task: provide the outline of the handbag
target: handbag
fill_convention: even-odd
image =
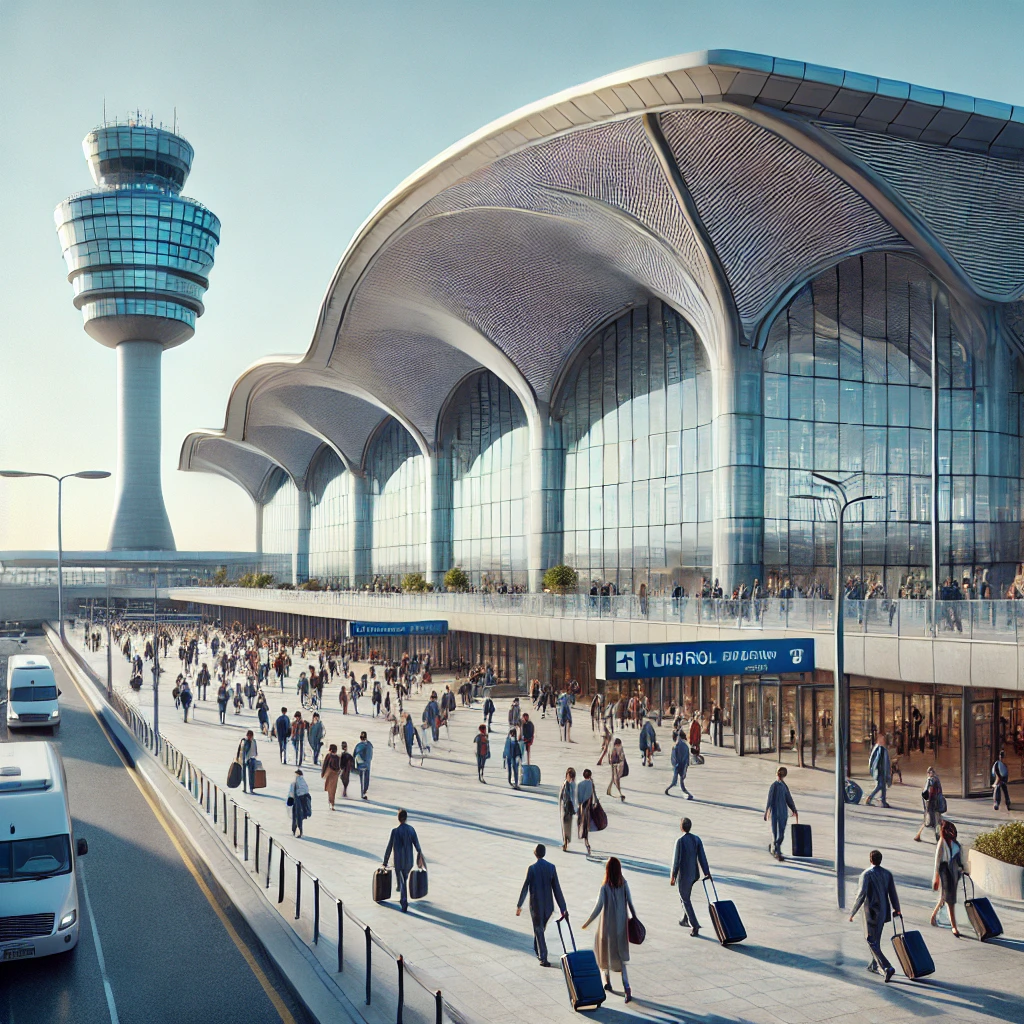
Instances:
[[[607,826],[608,822],[607,815],[599,801],[595,801],[590,813],[590,830],[594,832],[603,831]]]
[[[629,774],[629,768],[628,761],[623,757],[622,764],[622,770],[619,778],[626,778]]]
[[[236,760],[229,765],[226,783],[228,788],[233,789],[237,788],[241,785],[242,779],[242,765]]]
[[[628,943],[635,945],[641,945],[644,941],[646,937],[646,928],[636,916],[628,918],[627,927]]]

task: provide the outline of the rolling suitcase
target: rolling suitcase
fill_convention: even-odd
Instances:
[[[934,963],[921,934],[919,931],[906,931],[902,917],[899,918],[903,930],[897,930],[894,917],[893,922],[894,932],[892,943],[903,972],[909,979],[915,980],[934,973]]]
[[[794,823],[791,827],[791,856],[795,858],[809,858],[813,856],[812,837],[811,826]]]
[[[858,804],[863,796],[863,791],[859,785],[852,779],[847,779],[844,784],[844,795],[847,803]]]
[[[264,789],[267,785],[266,769],[255,769],[253,777],[253,789]]]
[[[530,764],[521,764],[521,773],[520,784],[523,786],[535,786],[539,785],[541,778],[540,770],[538,766]]]
[[[965,900],[964,905],[973,928],[982,942],[1002,934],[1003,929],[998,916],[989,899],[984,897],[976,897],[972,880],[971,898],[967,899],[966,880],[968,876],[964,873],[963,880]]]
[[[242,765],[237,761],[233,761],[230,765],[228,770],[226,783],[228,788],[234,789],[240,787],[242,780]]]
[[[590,950],[577,950],[570,923],[566,920],[574,951],[570,952],[566,949],[562,932],[562,922],[559,918],[557,922],[559,935],[563,946],[562,966],[571,1005],[575,1011],[598,1008],[605,1000],[606,996],[601,975],[594,952]]]
[[[390,868],[379,868],[374,872],[372,886],[372,896],[374,901],[379,903],[390,899],[392,892],[392,873]]]
[[[735,905],[732,901],[722,901],[718,899],[716,885],[711,878],[714,901],[707,897],[707,878],[703,882],[706,897],[709,903],[709,910],[718,939],[723,946],[743,941],[747,936],[743,925]]]
[[[426,868],[415,868],[409,873],[408,880],[408,894],[410,899],[416,900],[421,899],[426,897],[428,893],[428,877]]]

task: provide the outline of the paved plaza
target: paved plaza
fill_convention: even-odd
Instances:
[[[499,700],[485,787],[477,781],[471,740],[481,720],[480,706],[458,709],[422,764],[389,747],[387,725],[361,700],[359,716],[341,714],[336,683],[324,690],[326,743],[348,741],[350,751],[364,728],[375,746],[369,802],[359,800],[357,776],[331,814],[316,768],[306,767],[314,808],[303,839],[292,839],[285,795],[295,769],[280,765],[275,739],[257,738],[269,788],[256,796],[233,794],[333,891],[472,1020],[494,1024],[574,1021],[560,969],[541,969],[532,953],[529,916],[515,917],[515,905],[536,844],[542,842],[556,865],[579,945],[590,947],[595,932],[579,930],[599,894],[605,857],[618,855],[649,937],[628,962],[634,1003],[623,1005],[620,977],[611,976],[616,991],[593,1018],[610,1022],[632,1019],[714,1022],[896,1022],[928,1019],[970,1022],[1024,1022],[1024,906],[996,900],[1006,937],[982,946],[962,912],[960,941],[947,928],[929,928],[933,844],[911,842],[919,820],[920,801],[916,784],[890,791],[891,810],[859,806],[848,810],[848,907],[870,848],[879,847],[896,880],[908,927],[921,929],[937,964],[935,975],[915,984],[899,974],[888,987],[864,970],[869,958],[861,927],[836,909],[832,859],[832,775],[793,767],[788,778],[803,823],[813,826],[815,859],[778,863],[768,855],[769,826],[761,820],[775,762],[705,747],[706,765],[692,768],[686,780],[695,800],[663,795],[670,780],[668,725],[657,731],[663,749],[653,769],[641,767],[636,730],[621,734],[630,764],[625,804],[604,795],[610,770],[595,765],[599,749],[585,705],[578,706],[572,744],[562,742],[552,713],[538,722],[532,760],[543,772],[539,789],[514,791],[507,786],[499,755],[509,700]],[[703,930],[697,939],[679,925],[680,907],[667,870],[683,813],[704,842],[721,897],[736,901],[748,934],[747,942],[726,949],[717,944],[704,901],[695,901]],[[161,732],[215,779],[224,777],[246,728],[260,729],[254,711],[245,710],[219,726],[213,686],[186,726],[170,695],[180,664],[172,652],[161,678]],[[396,899],[379,906],[370,899],[371,880],[400,807],[407,808],[429,864],[430,895],[401,916]],[[593,768],[610,827],[593,837],[591,858],[578,840],[563,854],[556,801],[559,784],[568,766]],[[965,842],[1000,819],[985,800],[950,800],[949,814]],[[296,711],[295,681],[302,663],[297,651],[283,694],[275,682],[267,685],[272,722],[283,706]],[[115,655],[115,685],[151,717],[153,692],[147,683],[138,697],[128,690],[129,663]],[[86,654],[100,678],[106,675],[106,654]],[[553,964],[560,949],[554,919],[547,933]],[[405,703],[417,724],[427,693]],[[82,651],[82,633],[76,629],[68,638]]]

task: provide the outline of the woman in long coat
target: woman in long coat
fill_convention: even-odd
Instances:
[[[913,840],[920,842],[922,833],[926,827],[932,829],[936,838],[936,843],[940,842],[941,828],[943,821],[941,809],[943,798],[941,783],[933,767],[928,766],[924,789],[922,792],[923,820]]]
[[[567,851],[572,837],[573,827],[573,820],[577,807],[577,790],[575,769],[570,767],[566,772],[566,776],[559,793],[559,806],[562,829],[563,843],[562,851]]]
[[[622,874],[621,864],[617,857],[609,857],[606,866],[605,879],[593,911],[581,928],[586,929],[592,921],[600,915],[600,920],[595,938],[594,949],[599,968],[605,973],[605,991],[611,991],[610,971],[621,972],[622,976],[626,1003],[632,999],[626,966],[630,958],[627,926],[629,914],[637,917],[631,898],[629,888]]]
[[[341,762],[337,752],[337,744],[330,744],[328,753],[323,760],[321,775],[324,780],[324,788],[327,794],[330,809],[334,811],[336,795],[341,769]]]

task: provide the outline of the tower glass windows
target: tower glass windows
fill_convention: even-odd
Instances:
[[[660,589],[678,581],[690,587],[710,571],[712,556],[712,388],[708,358],[692,327],[676,311],[654,299],[646,306],[636,307],[602,330],[585,346],[561,388],[557,407],[565,452],[564,521],[564,560],[579,572],[581,585],[612,583],[621,591],[639,591],[640,585]]]
[[[298,491],[288,475],[282,470],[277,469],[268,489],[273,491],[271,498],[264,503],[263,514],[263,553],[269,555],[292,555],[296,550],[298,524]],[[275,565],[281,560],[274,559]]]
[[[310,472],[309,486],[311,503],[309,567],[310,577],[326,584],[348,586],[352,581],[351,552],[352,534],[351,507],[351,476],[333,450],[325,446],[317,458]]]

